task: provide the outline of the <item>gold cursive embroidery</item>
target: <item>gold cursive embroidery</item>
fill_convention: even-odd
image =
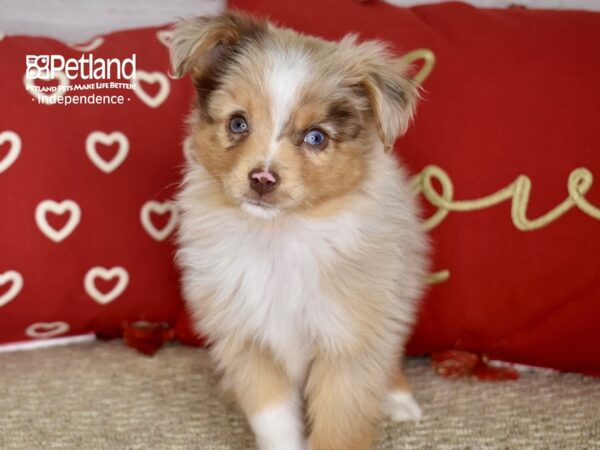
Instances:
[[[438,210],[424,222],[425,229],[430,230],[440,225],[450,212],[468,212],[492,207],[507,200],[511,200],[511,218],[515,227],[522,231],[533,231],[547,226],[558,219],[574,207],[594,219],[600,220],[600,208],[591,204],[585,197],[593,183],[593,176],[590,170],[584,167],[576,168],[570,173],[567,183],[567,198],[551,210],[537,218],[531,219],[527,218],[527,212],[532,184],[530,178],[525,175],[519,175],[512,183],[492,194],[479,198],[467,200],[454,200],[454,187],[451,179],[445,171],[437,166],[431,165],[424,168],[422,172],[413,178],[412,183],[413,190],[416,195],[422,193],[428,202]],[[422,48],[413,50],[403,55],[402,60],[409,65],[419,60],[423,60],[423,64],[419,71],[414,75],[413,79],[421,84],[429,77],[436,63],[435,53],[428,49]],[[450,270],[442,270],[429,275],[428,282],[434,284],[445,282],[450,278]],[[441,186],[440,194],[432,185],[435,179]]]
[[[453,200],[454,190],[452,181],[446,172],[438,166],[429,165],[413,179],[413,188],[416,193],[422,193],[429,203],[437,208],[436,212],[426,220],[424,225],[426,229],[431,230],[440,224],[450,212],[467,212],[491,207],[510,199],[512,221],[516,228],[522,231],[533,231],[549,225],[574,207],[596,220],[600,220],[600,209],[589,202],[585,197],[593,183],[593,176],[590,170],[583,167],[574,169],[569,175],[567,185],[567,198],[554,208],[536,219],[527,218],[527,212],[532,184],[530,178],[524,175],[519,175],[511,184],[490,195],[481,198],[468,200]],[[441,194],[437,192],[433,185],[434,180],[438,181],[442,188]]]
[[[435,55],[431,50],[427,49],[415,49],[403,55],[400,59],[408,65],[410,65],[418,60],[423,60],[423,65],[419,71],[412,77],[417,83],[422,84],[426,78],[430,75],[434,67],[436,59],[435,60]]]
[[[442,271],[435,272],[431,274],[427,277],[427,283],[430,284],[437,284],[442,283],[446,281],[450,278],[450,274],[449,270],[440,270]]]
[[[465,200],[454,200],[454,188],[450,177],[444,170],[437,166],[431,165],[424,168],[422,172],[414,177],[412,181],[413,192],[417,195],[421,192],[428,202],[437,208],[436,212],[424,222],[424,227],[428,230],[435,228],[445,219],[450,212],[466,212],[488,208],[510,199],[511,203],[511,216],[514,226],[521,231],[533,231],[547,226],[558,219],[575,206],[585,214],[596,220],[600,220],[600,209],[589,202],[585,197],[593,183],[593,175],[588,169],[583,167],[574,169],[569,175],[567,183],[567,198],[551,210],[537,218],[531,220],[527,216],[527,212],[532,184],[530,178],[524,175],[519,175],[512,183],[492,194],[477,199]],[[428,278],[429,284],[435,284],[447,281],[450,277],[450,270],[443,270],[432,274]],[[440,193],[432,186],[435,179],[442,188]]]

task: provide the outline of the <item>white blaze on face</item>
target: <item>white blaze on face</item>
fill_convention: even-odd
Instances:
[[[277,142],[297,103],[301,89],[305,84],[309,75],[309,64],[308,57],[299,51],[292,49],[276,49],[271,53],[270,66],[266,73],[266,82],[270,103],[272,122],[271,139],[265,161],[265,168],[268,168],[278,148]]]

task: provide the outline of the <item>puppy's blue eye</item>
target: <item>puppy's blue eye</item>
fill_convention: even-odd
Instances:
[[[321,145],[325,142],[326,138],[324,133],[316,129],[312,129],[314,130],[309,131],[304,137],[303,141],[309,145],[313,146],[317,146]]]
[[[235,116],[230,120],[229,124],[229,128],[232,133],[239,134],[244,133],[248,131],[248,125],[244,117],[240,116]]]

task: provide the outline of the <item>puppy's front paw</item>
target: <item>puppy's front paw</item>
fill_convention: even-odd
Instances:
[[[385,403],[384,410],[385,412],[391,420],[396,422],[407,421],[417,421],[421,419],[422,415],[422,410],[410,392],[402,391],[395,391],[389,393]]]
[[[250,424],[256,436],[259,450],[306,450],[306,445],[303,433],[303,428],[300,416],[299,403],[294,399],[290,399],[289,401],[267,407],[257,414],[250,417]]]

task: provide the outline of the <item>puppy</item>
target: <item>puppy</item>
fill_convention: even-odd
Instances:
[[[187,160],[184,179],[177,199],[181,214],[177,259],[183,274],[183,292],[198,330],[212,342],[210,350],[225,383],[247,416],[261,450],[354,450],[371,448],[377,423],[385,413],[397,420],[418,418],[420,413],[400,369],[402,349],[411,328],[427,270],[427,245],[406,174],[390,151],[396,137],[407,129],[417,97],[416,86],[405,75],[406,67],[378,41],[358,42],[353,35],[333,43],[235,13],[184,21],[175,27],[171,51],[174,75],[190,74],[198,94],[189,121],[189,136],[185,144]]]

